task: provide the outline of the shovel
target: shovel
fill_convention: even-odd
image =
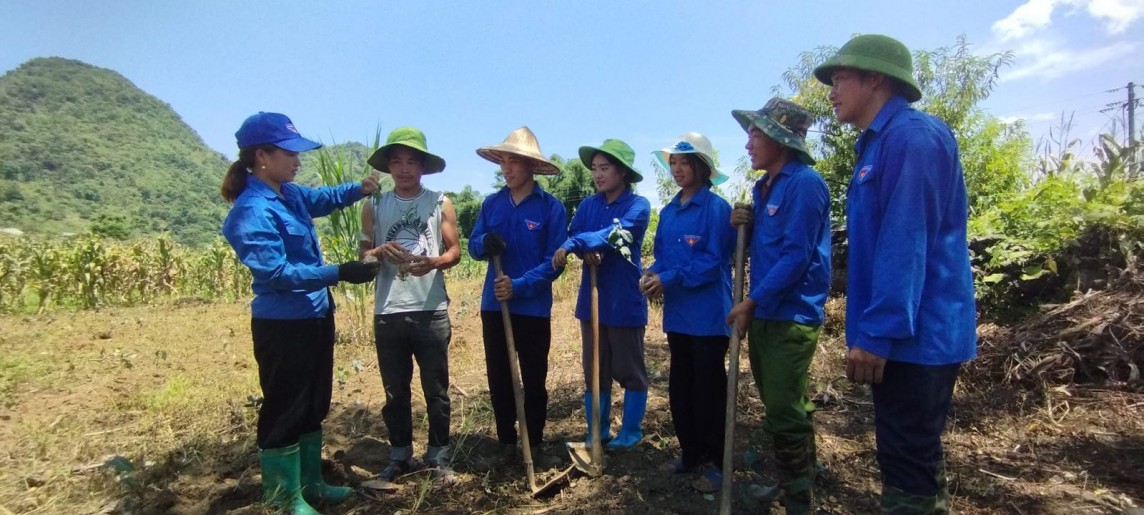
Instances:
[[[592,407],[590,428],[591,440],[590,447],[582,442],[568,442],[566,445],[575,468],[594,478],[602,475],[604,464],[603,450],[600,438],[600,420],[601,406],[599,376],[599,329],[597,275],[597,265],[589,264],[591,292],[592,357],[592,372],[591,385]]]
[[[727,515],[731,513],[733,437],[735,418],[739,369],[740,332],[738,328],[732,327],[730,343],[730,355],[727,388],[725,427],[725,436],[723,456],[721,498],[720,505],[720,514]],[[743,297],[746,226],[741,224],[737,229],[737,239],[734,257],[735,261],[735,280],[733,292],[733,305],[737,305]]]
[[[570,466],[542,485],[537,485],[528,433],[519,365],[512,328],[508,302],[500,301],[502,319],[504,327],[516,410],[523,456],[528,483],[532,496],[537,496],[552,489],[568,476],[574,466]],[[503,275],[500,256],[496,254],[493,259],[496,274],[498,278]]]

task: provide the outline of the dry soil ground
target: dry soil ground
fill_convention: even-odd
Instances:
[[[0,513],[262,513],[254,429],[258,385],[249,336],[249,312],[244,304],[210,304],[187,300],[160,306],[0,317]],[[1112,513],[1133,511],[1144,497],[1144,395],[1089,388],[1059,388],[1043,394],[996,382],[962,381],[946,436],[954,508],[961,513]],[[378,493],[361,491],[343,505],[322,507],[324,513],[599,513],[713,513],[719,500],[690,490],[688,477],[666,476],[658,467],[678,452],[667,407],[667,348],[655,308],[647,333],[647,359],[653,380],[644,441],[633,451],[608,455],[605,475],[595,479],[578,476],[550,497],[534,499],[527,495],[522,466],[491,468],[484,461],[496,445],[487,395],[478,309],[480,283],[473,280],[452,283],[454,335],[451,350],[455,467],[462,482],[448,489],[438,488],[423,471],[404,477],[398,492]],[[877,511],[878,475],[873,449],[872,410],[867,389],[846,383],[841,369],[840,306],[832,301],[829,322],[814,362],[811,392],[822,407],[816,417],[820,458],[827,468],[819,483],[820,508],[827,513],[871,513]],[[384,400],[372,344],[344,340],[337,348],[333,407],[326,424],[328,479],[356,486],[386,466],[389,446],[379,412]],[[584,433],[578,326],[571,315],[576,277],[560,279],[554,318],[547,453],[566,464],[560,442],[580,440]],[[774,480],[774,467],[759,423],[765,415],[743,356],[735,444],[735,512],[755,513],[763,509],[745,495],[749,483]],[[424,416],[415,419],[418,452],[424,449]],[[352,325],[344,310],[338,321],[351,334]],[[425,413],[415,385],[415,415]]]

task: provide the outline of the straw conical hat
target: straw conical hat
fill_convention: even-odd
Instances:
[[[534,173],[544,175],[555,175],[561,171],[557,165],[549,161],[541,151],[537,139],[533,133],[526,125],[511,132],[501,144],[481,147],[476,150],[477,154],[490,161],[499,164],[503,161],[503,152],[527,158],[535,162]]]

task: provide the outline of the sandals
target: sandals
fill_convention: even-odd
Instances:
[[[414,465],[411,460],[391,460],[389,464],[382,472],[378,474],[378,478],[387,481],[392,481],[399,477],[404,475],[414,470]]]
[[[703,468],[698,477],[692,482],[691,486],[696,490],[702,493],[712,493],[719,492],[722,488],[722,475],[720,470],[711,466]]]

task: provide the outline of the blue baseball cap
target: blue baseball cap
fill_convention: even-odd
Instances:
[[[283,114],[277,113],[260,112],[247,118],[235,135],[239,149],[258,145],[271,144],[288,151],[297,152],[302,152],[320,148],[321,144],[302,137],[288,117]]]

